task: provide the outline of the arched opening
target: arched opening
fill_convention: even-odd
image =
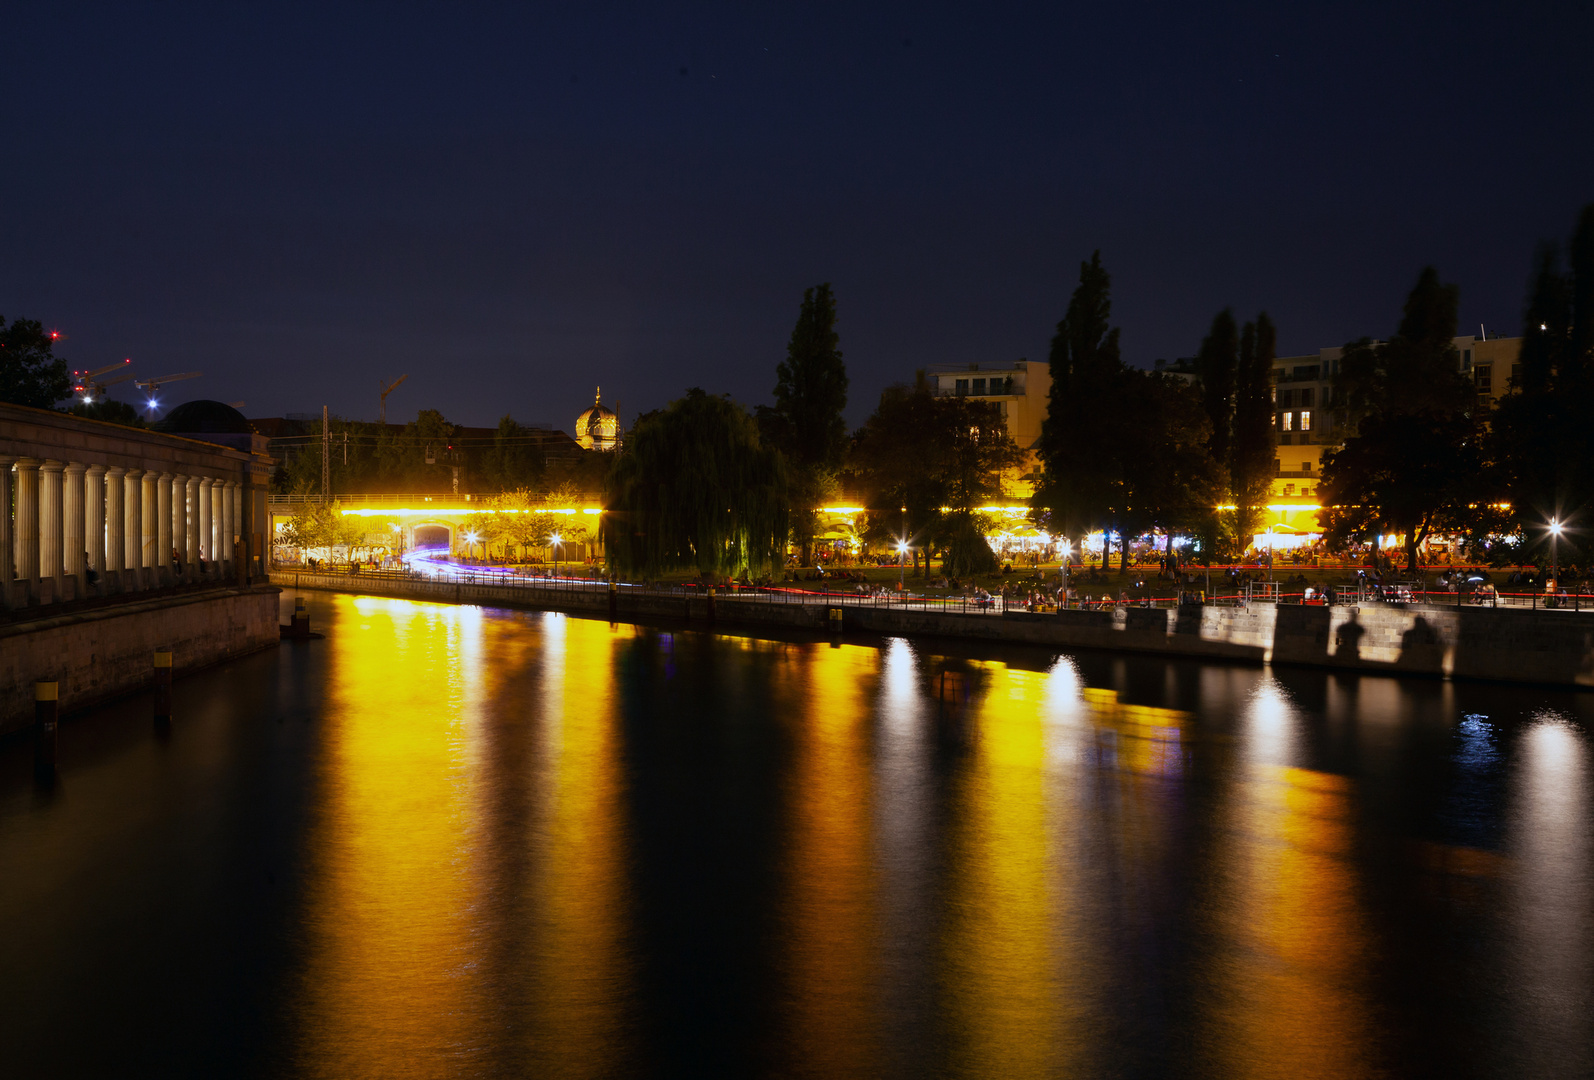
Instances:
[[[450,544],[450,531],[448,527],[443,525],[419,525],[414,528],[413,535],[413,546],[415,550],[432,549],[445,552],[449,550]]]

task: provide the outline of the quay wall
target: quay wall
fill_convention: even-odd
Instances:
[[[58,681],[61,711],[70,712],[151,685],[153,653],[160,648],[173,651],[174,676],[276,645],[279,639],[279,589],[265,584],[250,587],[230,587],[124,603],[0,624],[0,735],[29,726],[34,720],[34,682],[44,680]]]
[[[1347,605],[1324,607],[1255,603],[1248,607],[1121,608],[1105,611],[1009,612],[998,615],[913,610],[888,606],[842,604],[843,629],[889,635],[944,637],[1157,654],[1248,663],[1306,665],[1387,673],[1574,686],[1594,686],[1594,614],[1432,605]],[[275,573],[271,581],[284,586],[496,606],[560,610],[600,617],[609,615],[605,593],[326,574]],[[814,630],[833,629],[825,603],[793,604],[744,599],[730,595],[717,598],[714,623]],[[664,596],[621,591],[616,610],[620,619],[678,618],[708,623],[708,598]]]

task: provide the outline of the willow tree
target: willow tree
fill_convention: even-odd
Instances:
[[[672,570],[694,568],[704,574],[760,573],[782,564],[788,529],[788,481],[786,464],[779,451],[763,444],[753,417],[731,400],[695,388],[663,410],[640,417],[610,475],[609,493],[602,526],[608,559],[620,574],[649,576]]]

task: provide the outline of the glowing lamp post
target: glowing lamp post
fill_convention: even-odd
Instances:
[[[1061,607],[1065,609],[1068,607],[1067,589],[1067,577],[1072,548],[1070,542],[1065,538],[1059,538],[1059,548],[1062,565],[1061,570],[1062,586]]]
[[[905,583],[905,557],[909,549],[909,547],[906,541],[899,541],[897,547],[899,566],[899,592],[903,591]]]
[[[1552,556],[1552,572],[1550,584],[1551,595],[1553,596],[1558,587],[1558,550],[1557,541],[1563,530],[1562,524],[1556,519],[1551,519],[1549,526]]]
[[[551,545],[554,549],[555,559],[555,578],[558,578],[559,568],[559,549],[561,542],[561,536],[558,534],[553,534],[550,539]]]

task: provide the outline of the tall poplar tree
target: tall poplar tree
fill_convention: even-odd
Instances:
[[[1276,356],[1276,330],[1267,313],[1263,311],[1253,323],[1246,323],[1241,334],[1236,380],[1232,444],[1229,463],[1229,484],[1236,510],[1235,523],[1238,543],[1243,547],[1255,530],[1276,469],[1273,426],[1272,369]]]
[[[1227,307],[1215,316],[1208,334],[1197,353],[1195,367],[1200,383],[1203,406],[1211,427],[1207,447],[1215,461],[1226,469],[1230,466],[1230,450],[1233,434],[1239,341],[1237,325],[1232,310]]]
[[[1080,266],[1080,278],[1054,336],[1049,356],[1051,379],[1048,412],[1037,447],[1042,460],[1042,479],[1032,503],[1054,533],[1076,537],[1094,527],[1109,528],[1125,507],[1124,476],[1125,443],[1123,437],[1129,373],[1121,359],[1118,328],[1111,327],[1110,277],[1097,252]]]
[[[802,548],[804,563],[809,562],[816,521],[815,509],[826,492],[833,487],[848,444],[844,417],[849,383],[836,330],[836,304],[829,282],[806,289],[784,360],[778,366],[774,408],[758,410],[759,425],[767,441],[779,448],[786,456],[791,467],[792,520],[794,537]]]

